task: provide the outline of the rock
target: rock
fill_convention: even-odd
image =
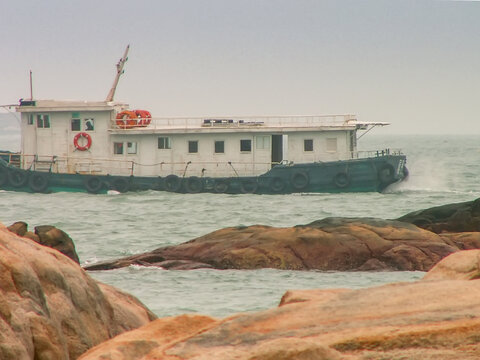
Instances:
[[[246,269],[271,268],[297,270],[336,270],[340,271],[361,270],[412,270],[427,271],[442,258],[459,250],[453,242],[429,231],[423,230],[414,225],[397,221],[368,218],[329,218],[305,225],[288,228],[277,228],[258,225],[227,228],[216,231],[179,245],[160,248],[147,253],[135,255],[116,260],[93,264],[84,268],[88,270],[107,270],[137,264],[160,264],[167,260],[186,260],[206,264],[218,269]]]
[[[81,356],[78,360],[85,359],[113,359],[112,354],[120,355],[119,359],[139,359],[147,355],[151,359],[155,358],[151,352],[160,353],[167,349],[171,342],[183,338],[187,338],[195,335],[209,328],[218,323],[218,321],[210,317],[199,315],[181,315],[181,316],[158,319],[139,329],[138,332],[127,332],[112,339],[90,350]],[[160,356],[159,359],[169,359],[169,357]]]
[[[344,289],[291,291],[285,295],[280,307],[260,312],[240,314],[222,320],[202,319],[196,315],[159,319],[139,329],[125,333],[94,348],[82,356],[79,360],[108,359],[222,360],[226,359],[253,360],[361,359],[366,360],[395,359],[423,360],[428,359],[471,360],[478,359],[480,324],[480,280],[443,280],[391,284],[366,289],[352,290]]]
[[[39,244],[53,248],[59,251],[73,260],[78,263],[80,263],[79,258],[76,252],[74,243],[70,237],[63,231],[53,226],[47,225],[35,227],[35,233],[39,238]]]
[[[156,317],[136,299],[113,288],[98,284],[77,264],[56,250],[38,244],[24,237],[19,237],[0,224],[0,359],[31,359],[39,360],[62,359],[75,359],[90,348],[125,331],[144,325]]]
[[[449,232],[476,232],[480,231],[480,198],[473,201],[450,204],[439,206],[413,212],[405,215],[397,219],[397,220],[414,224],[422,228],[436,233]]]
[[[480,232],[462,232],[460,233],[444,233],[440,234],[443,239],[448,243],[449,243],[453,246],[457,247],[461,250],[480,249]]]
[[[18,221],[20,222],[15,222],[15,223],[7,227],[8,230],[20,236],[24,236],[25,234],[28,230],[28,225],[26,222]]]
[[[206,268],[212,268],[212,266],[208,264],[187,260],[165,260],[165,261],[154,263],[151,265],[161,267],[165,269],[172,270],[190,270]]]
[[[449,255],[437,264],[424,276],[423,280],[444,280],[448,279],[469,280],[480,279],[480,250],[468,250],[466,251],[462,251]]]
[[[7,228],[8,230],[20,236],[28,238],[42,245],[50,247],[59,251],[79,264],[80,263],[78,255],[77,255],[73,241],[65,232],[51,225],[35,226],[35,233],[28,231],[28,224],[24,222],[16,222]]]

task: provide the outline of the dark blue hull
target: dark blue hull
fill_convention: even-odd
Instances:
[[[15,167],[0,159],[0,189],[14,191],[49,193],[62,191],[73,192],[105,193],[109,190],[115,190],[120,192],[150,190],[167,191],[185,193],[198,193],[203,192],[236,194],[245,193],[268,194],[284,194],[300,192],[324,192],[328,193],[349,192],[380,192],[393,183],[403,180],[408,173],[405,166],[406,160],[405,155],[380,155],[375,157],[349,160],[304,164],[278,165],[262,175],[254,177],[231,177],[227,178],[189,177],[181,177],[174,175],[157,177],[70,174],[25,170]]]

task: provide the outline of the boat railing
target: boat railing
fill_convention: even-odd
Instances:
[[[165,117],[149,119],[148,125],[143,126],[141,125],[129,127],[122,126],[117,124],[117,119],[112,119],[112,129],[159,129],[178,128],[178,129],[218,127],[231,128],[260,127],[264,126],[275,127],[309,127],[332,126],[350,126],[349,122],[356,120],[355,115],[295,115],[293,116],[225,116],[187,117]],[[138,123],[146,124],[146,122],[139,121]]]
[[[169,162],[142,163],[132,159],[124,159],[100,158],[49,156],[29,155],[14,153],[0,153],[0,157],[12,165],[26,169],[56,173],[102,175],[145,176],[163,176],[174,174],[181,177],[188,176],[210,177],[239,176],[256,176],[265,172],[277,165],[292,165],[299,164],[285,159],[279,162],[203,161]],[[401,151],[397,149],[384,149],[371,151],[359,151],[341,155],[337,153],[334,159],[327,160],[315,159],[309,162],[318,162],[367,158],[375,158],[394,155],[402,155]]]
[[[394,156],[403,155],[401,149],[393,149],[387,148],[385,149],[380,150],[376,150],[358,151],[352,152],[352,158],[371,158],[387,156],[392,155]]]

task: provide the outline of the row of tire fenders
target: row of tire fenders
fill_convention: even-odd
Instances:
[[[231,183],[235,181],[241,193],[256,193],[260,185],[259,177],[231,178],[204,178],[195,176],[187,177],[182,177],[172,174],[165,177],[158,177],[153,187],[154,190],[165,190],[171,192],[199,193],[205,190],[217,193],[227,193],[231,187]],[[4,167],[0,167],[0,186],[8,184],[16,188],[21,188],[28,185],[33,192],[46,192],[50,184],[49,173],[43,173]],[[128,177],[77,175],[84,177],[83,183],[86,190],[91,193],[98,193],[104,189],[112,189],[121,192],[126,192],[135,187],[133,176]],[[270,191],[274,193],[280,193],[287,189],[289,184],[294,191],[301,191],[306,189],[310,183],[310,179],[308,173],[304,171],[298,171],[293,173],[289,180],[277,176],[263,178]],[[347,172],[338,172],[333,179],[334,185],[338,188],[346,188],[351,184]],[[380,182],[387,184],[392,181],[393,173],[392,165],[386,164],[378,173]]]

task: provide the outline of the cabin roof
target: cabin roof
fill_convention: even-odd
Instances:
[[[19,104],[16,108],[16,112],[44,112],[73,111],[109,111],[121,108],[127,108],[128,104],[120,102],[92,101],[66,100],[25,100],[21,99]]]

